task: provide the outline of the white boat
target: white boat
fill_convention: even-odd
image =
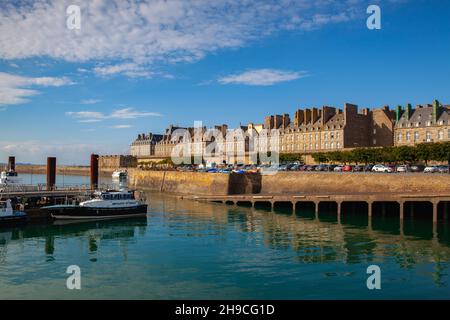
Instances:
[[[0,201],[0,225],[20,223],[21,222],[25,222],[27,219],[27,214],[21,211],[14,211],[11,204],[11,200],[8,199],[7,201]]]
[[[18,176],[17,172],[13,171],[14,170],[10,170],[8,171],[2,171],[0,175],[0,184],[15,184],[20,183],[20,180]]]
[[[94,199],[82,202],[78,205],[60,205],[44,207],[42,209],[48,211],[54,219],[63,219],[67,220],[72,219],[86,220],[91,219],[111,219],[144,216],[147,214],[147,205],[144,199],[135,199],[134,195],[134,191],[110,191],[96,192]]]
[[[120,179],[120,180],[128,178],[127,177],[127,171],[121,170],[119,171],[114,171],[112,175],[112,178],[115,179]]]

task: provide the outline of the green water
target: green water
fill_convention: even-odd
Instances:
[[[449,299],[450,232],[448,226],[441,223],[435,231],[427,219],[406,219],[402,231],[395,217],[374,217],[371,227],[361,215],[343,212],[342,220],[337,223],[335,214],[324,212],[317,221],[311,212],[304,211],[293,214],[286,209],[275,212],[259,209],[193,202],[155,194],[147,194],[150,203],[148,218],[105,222],[74,223],[62,225],[50,224],[32,225],[22,228],[0,230],[0,299],[30,298],[45,299],[263,299]],[[78,265],[81,269],[81,290],[67,290],[66,285],[68,265]],[[373,264],[380,266],[382,290],[367,290],[367,267]]]

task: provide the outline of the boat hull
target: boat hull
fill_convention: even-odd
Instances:
[[[147,204],[125,208],[100,208],[81,206],[55,206],[43,208],[49,212],[52,218],[62,220],[90,220],[111,219],[115,219],[132,217],[145,216],[147,213]]]
[[[25,213],[21,213],[19,214],[15,214],[11,216],[4,216],[0,217],[0,227],[3,226],[8,226],[24,224],[28,221],[28,218],[26,214]]]

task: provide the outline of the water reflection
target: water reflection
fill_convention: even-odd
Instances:
[[[36,260],[36,253],[45,259],[44,269],[61,261],[71,263],[86,257],[91,265],[98,265],[113,272],[122,272],[118,276],[128,278],[116,286],[126,286],[132,275],[128,274],[128,269],[131,264],[137,277],[161,275],[161,289],[175,279],[182,283],[190,279],[200,286],[215,289],[211,283],[228,288],[232,293],[249,278],[260,277],[255,283],[246,284],[254,291],[245,298],[269,298],[278,291],[273,288],[279,288],[278,297],[298,297],[297,288],[289,288],[289,283],[297,283],[304,277],[310,281],[318,283],[324,279],[339,279],[343,277],[356,277],[355,270],[364,269],[370,264],[379,264],[390,270],[401,270],[390,276],[393,285],[401,287],[404,281],[416,281],[407,276],[412,269],[435,288],[447,288],[450,256],[450,239],[449,224],[440,223],[435,229],[428,221],[406,218],[402,226],[395,217],[389,215],[374,217],[370,222],[356,211],[343,212],[339,222],[332,211],[322,210],[318,218],[307,208],[295,213],[282,209],[278,211],[189,201],[158,194],[146,194],[150,204],[147,218],[110,221],[60,222],[0,230],[0,280],[0,285],[14,266],[25,265]],[[259,280],[272,283],[265,293],[257,291]],[[202,295],[182,296],[194,298],[210,296],[210,292],[202,291]],[[419,281],[421,287],[415,291],[419,293],[424,283]]]
[[[165,213],[164,222],[169,228],[180,229],[188,236],[205,236],[197,230],[209,230],[210,234],[219,234],[224,232],[224,224],[236,229],[243,233],[250,233],[255,239],[262,236],[262,242],[267,247],[278,250],[292,250],[296,261],[303,264],[314,264],[340,262],[351,264],[387,263],[393,260],[400,268],[411,269],[420,264],[435,263],[434,272],[430,275],[437,285],[442,285],[442,280],[448,273],[448,263],[450,259],[449,224],[440,224],[433,233],[433,224],[423,220],[405,219],[404,230],[400,230],[400,222],[392,216],[374,217],[370,224],[366,216],[355,211],[343,212],[341,222],[337,221],[336,216],[329,212],[321,212],[319,219],[315,219],[312,211],[304,211],[293,214],[284,209],[272,211],[236,206],[228,206],[220,204],[200,203],[172,199],[153,204],[152,210]]]

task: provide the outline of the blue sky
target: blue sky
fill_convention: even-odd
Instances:
[[[375,107],[427,103],[436,98],[445,104],[450,104],[450,4],[446,1],[316,1],[314,5],[305,0],[257,1],[219,0],[213,3],[205,0],[181,1],[109,1],[75,1],[81,8],[81,30],[67,30],[65,9],[72,1],[25,1],[19,6],[7,2],[0,5],[0,114],[2,121],[0,140],[0,162],[5,161],[8,155],[16,155],[18,162],[44,163],[47,156],[57,156],[60,164],[86,164],[90,153],[124,153],[139,132],[161,133],[171,123],[190,127],[197,119],[208,125],[226,123],[233,127],[250,122],[262,122],[265,115],[285,112],[293,114],[297,108],[326,105],[341,107],[345,102],[353,102],[362,107]],[[381,8],[382,30],[369,30],[366,26],[368,4],[378,4]]]

